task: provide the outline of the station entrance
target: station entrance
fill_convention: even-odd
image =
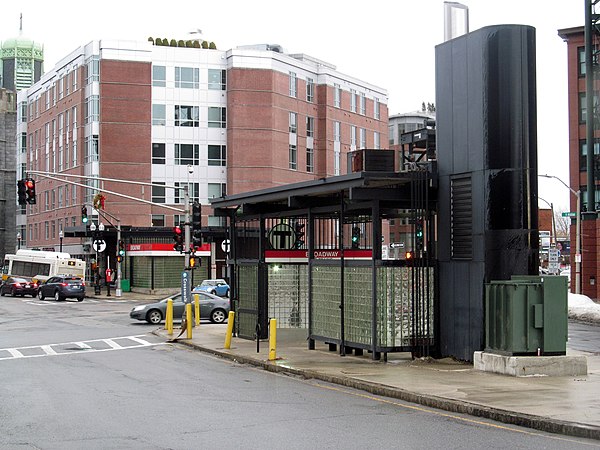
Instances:
[[[410,352],[415,356],[435,355],[437,351],[437,271],[435,254],[436,180],[435,163],[412,164],[400,171],[358,171],[339,176],[216,199],[211,203],[217,214],[228,218],[231,247],[228,260],[232,289],[232,308],[236,314],[234,329],[238,337],[259,340],[267,338],[269,319],[276,318],[278,328],[293,328],[305,331],[309,349],[315,349],[315,342],[324,342],[342,355],[371,353],[373,359],[386,358],[388,352]],[[402,219],[411,227],[413,245],[400,259],[385,259],[382,254],[382,231],[387,221]],[[368,160],[368,150],[357,151],[361,160]],[[393,161],[394,151],[376,150],[378,155],[386,151]]]

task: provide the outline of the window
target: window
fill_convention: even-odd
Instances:
[[[314,118],[312,117],[307,117],[306,120],[306,136],[309,137],[314,137]]]
[[[366,97],[364,93],[361,93],[360,96],[360,114],[362,115],[366,115]]]
[[[226,107],[208,107],[208,128],[226,128]]]
[[[174,163],[177,165],[199,165],[199,144],[175,144],[175,159]]]
[[[356,98],[357,95],[355,90],[351,88],[350,93],[351,107],[351,111],[356,113],[357,109]]]
[[[178,88],[199,89],[199,68],[175,67],[175,87]]]
[[[84,105],[85,109],[85,123],[97,122],[99,119],[99,96],[94,95],[87,98]]]
[[[183,215],[177,215],[177,214],[173,216],[174,220],[174,225],[177,226],[183,226],[185,223],[185,216]]]
[[[339,84],[334,84],[334,107],[339,108],[341,107],[341,88]]]
[[[21,153],[25,153],[27,148],[27,134],[26,132],[22,132],[21,134],[20,145],[20,151]]]
[[[162,104],[152,104],[152,125],[161,126],[166,126],[166,105]]]
[[[64,202],[63,195],[63,186],[59,186],[58,189],[58,207],[61,208],[63,207],[63,200]]]
[[[166,202],[165,191],[165,187],[161,186],[155,186],[158,185],[163,185],[166,183],[162,182],[157,182],[159,183],[153,183],[152,190],[152,202],[155,203],[164,203]]]
[[[224,183],[208,183],[208,198],[217,198],[222,197],[226,195],[226,184]]]
[[[226,166],[226,145],[208,145],[208,166]]]
[[[208,69],[208,89],[213,90],[226,90],[226,70],[220,69]]]
[[[166,85],[166,67],[164,66],[153,66],[152,71],[152,78],[153,76],[152,82],[153,86],[160,87],[165,87]]]
[[[334,175],[340,175],[341,156],[341,152],[339,151],[335,151],[334,154]]]
[[[151,215],[151,226],[158,227],[164,227],[165,225],[165,215],[153,215],[155,214]]]
[[[20,116],[20,121],[23,122],[27,122],[27,103],[25,102],[21,102],[19,106]]]
[[[175,126],[199,127],[199,106],[175,105]]]
[[[86,84],[89,84],[95,81],[99,81],[99,56],[95,55],[88,59],[86,63],[87,75]]]
[[[366,148],[366,130],[363,128],[361,128],[360,131],[360,148]]]
[[[332,124],[334,125],[333,136],[333,140],[336,142],[340,142],[341,138],[341,123],[337,121],[336,121]]]
[[[579,124],[586,124],[587,114],[587,97],[585,92],[579,92]],[[599,98],[597,94],[594,94],[593,101],[593,107],[596,112],[596,117],[598,116],[598,112]]]
[[[297,97],[297,77],[295,72],[289,72],[289,95],[292,97]]]
[[[378,132],[374,132],[374,148],[376,149],[380,149],[380,133]]]
[[[59,100],[63,98],[64,92],[64,79],[62,76],[58,81],[58,98]]]
[[[78,73],[76,68],[72,74],[72,91],[73,93],[77,90],[78,86]]]
[[[297,170],[297,146],[295,145],[291,145],[290,143],[289,148],[289,169],[296,170]]]
[[[85,151],[86,151],[84,159],[84,163],[88,163],[92,162],[99,161],[99,150],[98,135],[93,135],[85,138]]]
[[[50,88],[51,87],[47,86],[45,92],[45,109],[48,110],[50,106]]]
[[[351,146],[356,147],[357,143],[357,135],[356,130],[357,130],[356,126],[352,125],[351,124],[350,135],[350,142]]]
[[[306,171],[310,173],[314,172],[314,149],[310,147],[307,147],[306,152]]]
[[[199,196],[199,183],[189,183],[175,182],[175,186],[182,189],[175,189],[175,196],[174,203],[179,204],[185,204],[185,190],[183,189],[187,184],[188,191],[188,195],[191,201],[197,201]]]
[[[70,92],[70,85],[71,87],[70,79],[72,75],[67,68],[67,72],[65,76],[65,96],[68,96]]]
[[[307,78],[306,83],[306,100],[309,102],[313,102],[314,98],[314,80],[311,78]]]
[[[374,118],[379,120],[380,118],[380,103],[377,97],[374,100]]]
[[[291,112],[289,114],[289,132],[292,133],[296,134],[297,132],[297,113]]]
[[[578,47],[578,77],[585,77],[586,73],[585,56],[585,47]],[[592,50],[593,54],[592,56],[593,60],[596,60],[598,55],[598,46],[594,45]]]
[[[165,164],[166,162],[166,155],[165,144],[163,143],[153,143],[152,146],[152,164]]]
[[[49,240],[49,222],[47,221],[46,220],[44,224],[45,226],[45,239],[48,240]]]

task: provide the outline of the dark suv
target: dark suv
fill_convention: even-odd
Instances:
[[[61,301],[67,298],[75,298],[79,301],[83,300],[85,296],[85,285],[84,281],[81,277],[73,276],[55,276],[48,279],[46,283],[40,284],[38,291],[38,296],[41,301],[46,297],[53,297],[57,301]]]

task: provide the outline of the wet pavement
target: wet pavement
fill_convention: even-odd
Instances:
[[[227,326],[204,323],[193,329],[191,340],[185,334],[176,342],[241,363],[256,365],[270,371],[290,373],[307,378],[313,378],[362,390],[375,394],[404,400],[449,411],[463,413],[560,434],[600,439],[600,355],[568,349],[567,355],[587,355],[588,374],[584,376],[541,377],[514,377],[475,370],[471,364],[450,359],[435,360],[430,358],[413,360],[409,353],[390,353],[386,361],[374,361],[367,352],[362,356],[349,355],[341,356],[324,343],[316,342],[316,350],[308,350],[307,333],[306,329],[277,329],[276,360],[269,361],[269,341],[260,341],[258,352],[256,342],[233,337],[230,349],[224,349]],[[174,334],[169,336],[163,326],[153,332],[168,341],[179,334],[180,329],[176,323]]]
[[[361,356],[350,355],[342,356],[336,351],[329,351],[329,345],[317,341],[315,350],[308,350],[307,333],[306,329],[277,329],[276,360],[269,361],[268,340],[260,341],[258,351],[256,342],[233,336],[230,350],[224,348],[227,326],[211,324],[203,321],[200,326],[193,329],[192,339],[187,339],[185,332],[177,343],[242,363],[254,365],[270,371],[287,373],[320,380],[358,389],[371,393],[412,402],[449,411],[463,413],[555,433],[591,438],[600,440],[600,353],[574,350],[567,347],[567,356],[583,355],[587,357],[588,375],[550,377],[544,376],[514,377],[475,370],[471,364],[447,358],[439,360],[428,358],[413,360],[409,353],[389,353],[386,361],[373,361],[368,351]],[[101,295],[89,297],[99,299],[121,299],[148,303],[167,297],[163,294],[151,295],[124,291],[119,298],[111,290],[111,297],[107,297],[105,289]],[[168,341],[179,334],[180,328],[176,322],[174,335],[170,336],[162,326],[153,332]]]

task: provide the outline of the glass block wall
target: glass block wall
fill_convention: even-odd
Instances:
[[[238,271],[238,280],[239,284],[238,297],[238,304],[236,309],[235,325],[239,336],[250,338],[254,338],[256,327],[258,308],[258,264],[253,265],[240,265],[237,267]],[[244,310],[249,310],[254,312],[244,312]]]
[[[364,267],[345,267],[344,276],[344,316],[345,340],[350,342],[371,345],[372,327],[372,266]]]
[[[341,300],[341,291],[340,287],[341,273],[339,266],[312,266],[312,282],[313,286],[312,297],[312,334],[317,336],[330,337],[334,339],[340,339],[340,311],[339,307]]]
[[[269,318],[275,318],[277,321],[277,328],[308,328],[308,265],[276,264],[270,264],[268,270],[268,282],[269,286],[268,293],[269,298],[268,305],[268,310]]]

